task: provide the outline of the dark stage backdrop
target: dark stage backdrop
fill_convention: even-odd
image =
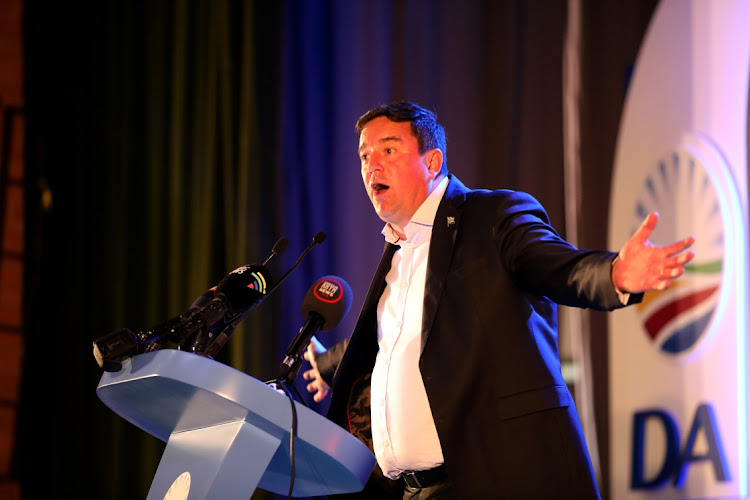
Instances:
[[[470,187],[521,189],[534,194],[547,207],[554,225],[564,234],[562,64],[568,4],[563,0],[261,1],[162,1],[24,4],[27,129],[27,244],[26,351],[14,470],[26,498],[46,498],[52,492],[73,494],[76,498],[144,499],[164,445],[106,409],[94,393],[101,373],[92,356],[91,341],[118,328],[142,329],[184,312],[197,297],[238,265],[264,261],[278,237],[287,236],[291,246],[268,266],[278,280],[319,230],[328,234],[284,285],[247,318],[217,358],[261,380],[272,379],[285,349],[304,321],[298,310],[307,288],[321,275],[336,274],[352,285],[353,309],[337,328],[318,337],[327,346],[349,335],[382,248],[381,223],[374,214],[361,186],[354,121],[370,107],[394,99],[410,99],[437,112],[448,133],[448,167]],[[655,4],[654,0],[605,2],[583,0],[581,144],[584,219],[579,236],[580,246],[602,248],[605,244],[612,160],[628,74]],[[606,319],[593,313],[594,382],[604,496],[607,492],[607,434]],[[41,210],[41,193],[53,196],[50,209]],[[327,402],[310,406],[325,413]],[[259,490],[253,498],[272,498]]]

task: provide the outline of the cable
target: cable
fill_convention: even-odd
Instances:
[[[297,429],[297,416],[295,404],[295,400],[291,393],[287,387],[285,381],[278,379],[266,383],[277,387],[281,387],[289,399],[291,405],[292,417],[292,425],[290,431],[290,442],[289,446],[290,460],[290,484],[288,492],[287,499],[291,499],[293,491],[296,471],[295,460],[295,452],[294,448]],[[295,393],[297,391],[295,386]]]

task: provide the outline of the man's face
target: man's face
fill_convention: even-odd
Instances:
[[[385,117],[379,117],[368,122],[362,130],[360,137],[359,150],[362,177],[368,195],[378,216],[401,232],[413,215],[430,193],[435,175],[429,168],[429,159],[436,150],[429,151],[421,156],[418,150],[418,142],[412,132],[410,122],[394,122]]]

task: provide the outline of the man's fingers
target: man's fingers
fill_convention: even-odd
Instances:
[[[665,274],[664,278],[669,278],[670,280],[676,278],[680,276],[684,273],[684,269],[680,267],[676,268],[673,268],[665,273]]]
[[[664,247],[667,256],[673,256],[678,254],[682,252],[688,248],[694,243],[695,239],[692,236],[678,242],[673,243]],[[686,258],[688,260],[692,259],[694,252],[689,252],[690,256]]]
[[[687,263],[691,261],[695,256],[695,252],[693,251],[689,251],[678,257],[678,258],[680,265],[686,264]]]
[[[633,235],[633,239],[640,243],[646,242],[653,231],[658,221],[658,212],[651,212],[643,221],[639,227]]]
[[[306,388],[309,393],[314,393],[313,398],[314,402],[319,402],[323,400],[326,396],[329,390],[325,387],[321,387],[317,382],[312,382],[308,384],[307,383]]]
[[[675,256],[666,259],[666,266],[671,268],[682,267],[686,264],[692,260],[695,255],[696,254],[691,251]]]

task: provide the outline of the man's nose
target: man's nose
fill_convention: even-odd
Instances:
[[[367,171],[371,173],[377,171],[381,171],[382,169],[382,165],[380,161],[378,156],[374,155],[370,157],[367,167]]]

